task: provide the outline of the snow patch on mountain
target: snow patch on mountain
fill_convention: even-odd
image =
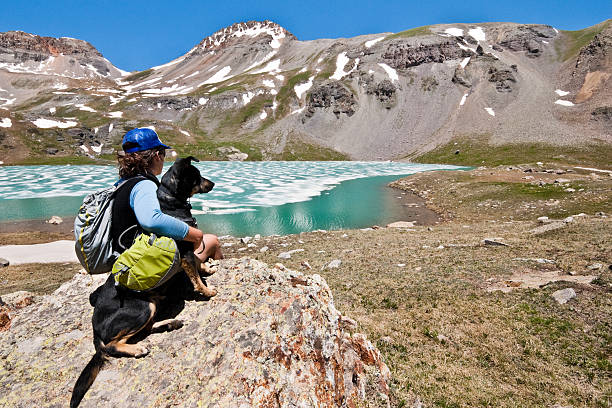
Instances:
[[[554,93],[558,93],[556,94],[560,96],[565,96],[569,94],[570,92],[565,91],[558,89],[554,91],[556,92]]]
[[[368,48],[372,47],[372,46],[381,41],[385,39],[387,37],[382,36],[384,37],[380,37],[373,40],[368,41],[365,43],[365,47]]]
[[[457,44],[461,49],[466,51],[470,51],[474,53],[476,53],[476,48],[472,48],[462,44],[458,42]]]
[[[75,104],[75,107],[80,108],[78,109],[82,111],[93,112],[97,112],[96,110],[83,104]]]
[[[399,77],[396,71],[396,70],[384,63],[379,63],[378,65],[382,67],[385,71],[393,83],[395,81],[399,81]]]
[[[185,77],[185,79],[191,78],[192,77],[198,75],[200,71],[198,71],[200,70],[196,71]]]
[[[276,59],[276,60],[271,61],[264,67],[260,69],[253,72],[251,73],[254,74],[265,73],[267,72],[276,73],[280,72],[280,65],[281,61],[280,59]]]
[[[336,61],[336,69],[334,73],[330,78],[331,79],[339,80],[344,76],[348,74],[344,72],[344,68],[347,63],[351,60],[347,57],[347,53],[345,52],[341,52],[343,53],[338,54]]]
[[[228,75],[232,69],[230,66],[226,66],[220,70],[215,74],[207,80],[203,82],[200,86],[202,85],[215,83],[222,82],[232,77]]]
[[[62,122],[43,118],[39,118],[34,121],[30,121],[39,128],[44,128],[44,129],[57,127],[60,128],[68,128],[76,126],[77,122],[72,121]]]
[[[351,59],[347,57],[346,52],[342,52],[337,56],[336,65],[336,69],[334,73],[330,78],[331,79],[339,80],[348,75],[355,70],[359,63],[359,58],[356,58],[353,67],[350,71],[346,72],[345,73],[344,68]]]
[[[0,127],[4,128],[8,128],[12,126],[12,122],[10,118],[3,118],[0,122]]]
[[[242,95],[243,105],[247,105],[252,99],[255,95],[255,93],[249,91],[245,94]]]
[[[481,27],[478,27],[468,30],[468,34],[476,40],[480,42],[480,41],[484,42],[486,38],[486,37],[485,33]]]
[[[489,115],[494,116],[495,116],[495,113],[493,109],[489,107],[485,107],[487,108],[484,108]]]
[[[298,99],[301,99],[302,95],[306,92],[311,88],[313,84],[314,76],[311,76],[307,82],[294,86],[294,90]]]
[[[101,145],[95,146],[91,146],[91,150],[98,154],[100,154],[103,146],[103,143],[99,144]]]
[[[13,99],[0,97],[0,106],[2,107],[6,106],[11,105],[16,101],[16,98],[11,98]],[[2,102],[3,101],[5,102]]]
[[[463,30],[458,28],[454,28],[447,28],[444,32],[447,34],[457,37],[459,37],[463,36]]]
[[[277,51],[275,50],[266,55],[262,60],[258,61],[257,61],[249,66],[245,71],[247,71],[267,62],[274,57],[277,53]]]
[[[193,86],[179,86],[178,84],[174,84],[170,87],[164,87],[160,89],[152,88],[142,90],[143,96],[148,97],[163,95],[179,95],[186,94],[193,90]]]
[[[555,105],[556,104],[563,106],[569,107],[574,106],[574,103],[570,101],[558,99],[558,100],[555,101]]]

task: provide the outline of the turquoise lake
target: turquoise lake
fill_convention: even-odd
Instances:
[[[382,225],[399,219],[406,210],[400,203],[397,192],[387,187],[388,183],[403,176],[424,171],[458,169],[454,166],[384,162],[203,162],[195,164],[204,176],[217,184],[210,193],[193,197],[191,201],[194,213],[202,230],[220,235],[244,236],[257,234],[266,235],[278,234],[282,235],[322,229],[330,230],[368,227],[375,224]],[[53,214],[70,219],[75,215],[85,195],[112,184],[117,178],[117,169],[113,166],[8,166],[0,167],[0,230],[2,221],[11,221],[50,218]]]

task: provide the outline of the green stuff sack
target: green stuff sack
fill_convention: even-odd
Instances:
[[[115,262],[112,268],[112,272],[116,283],[135,291],[147,291],[158,287],[164,283],[180,270],[180,255],[175,241],[167,237],[158,237],[154,234],[147,234],[143,233],[137,236],[132,246],[121,254]]]

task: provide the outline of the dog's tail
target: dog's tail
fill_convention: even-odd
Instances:
[[[70,404],[70,408],[76,408],[78,406],[88,390],[91,386],[102,368],[106,360],[106,354],[103,350],[103,348],[98,348],[93,356],[81,373],[75,384],[72,394]]]

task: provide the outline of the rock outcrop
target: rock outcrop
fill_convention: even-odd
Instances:
[[[412,45],[404,42],[391,43],[382,55],[383,61],[393,68],[398,69],[403,69],[427,63],[441,63],[448,60],[457,59],[471,56],[470,52],[460,48],[456,42],[448,41],[440,43]]]
[[[352,332],[357,324],[335,309],[331,292],[324,280],[318,275],[308,276],[286,269],[281,264],[273,267],[248,258],[223,260],[218,272],[208,280],[220,293],[208,302],[186,301],[177,317],[184,321],[184,326],[176,331],[151,335],[144,340],[149,346],[150,354],[142,359],[111,359],[101,371],[82,403],[82,407],[116,406],[127,407],[169,406],[200,407],[282,407],[315,406],[326,407],[389,406],[389,372],[379,353],[363,335]],[[34,303],[21,309],[12,309],[9,329],[0,333],[0,385],[4,391],[0,397],[0,405],[15,407],[46,406],[67,406],[73,386],[80,372],[93,354],[90,319],[92,312],[87,296],[104,280],[106,276],[77,275],[50,295],[35,299]]]
[[[351,117],[355,111],[355,107],[356,103],[354,95],[339,82],[334,81],[324,83],[313,88],[312,92],[308,95],[306,116],[309,117],[313,115],[317,108],[331,108],[331,110],[338,118],[342,112],[343,113]]]
[[[543,25],[522,25],[508,30],[501,33],[499,44],[505,48],[514,51],[526,51],[526,56],[532,58],[539,57],[542,53],[543,44],[540,42],[543,40],[548,40],[555,37],[556,33],[551,26]]]

